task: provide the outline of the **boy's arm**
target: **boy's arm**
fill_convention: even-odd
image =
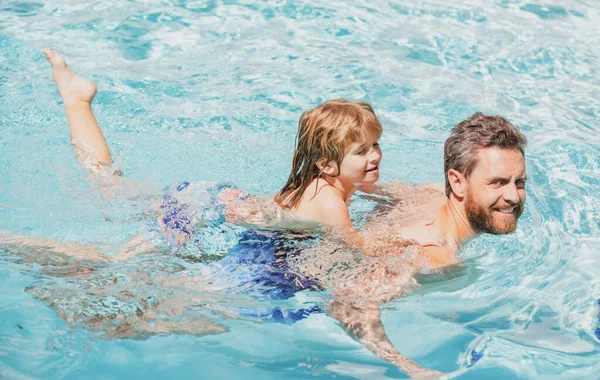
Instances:
[[[357,190],[362,192],[371,194],[373,193],[377,194],[384,189],[380,186],[375,184],[362,184],[356,187]]]
[[[391,182],[383,185],[369,184],[361,185],[357,187],[357,190],[368,194],[381,195],[396,198],[402,198],[408,192],[412,193],[417,192],[439,193],[443,194],[445,191],[445,185],[436,183],[420,184],[413,184],[405,182]]]
[[[445,242],[445,237],[439,229],[432,226],[433,221],[426,221],[410,226],[400,227],[396,227],[388,221],[383,221],[379,223],[372,223],[364,227],[360,230],[350,229],[346,229],[342,231],[342,237],[346,243],[350,246],[358,249],[369,256],[377,256],[393,252],[397,249],[416,244],[424,248],[441,248]]]

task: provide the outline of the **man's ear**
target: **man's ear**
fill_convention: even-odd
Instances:
[[[319,160],[315,163],[321,172],[327,175],[332,176],[336,176],[338,172],[338,168],[336,163],[333,161],[327,162],[325,158]]]
[[[458,171],[454,169],[449,169],[447,174],[448,180],[452,190],[456,197],[461,198],[465,196],[467,188],[467,181],[464,175]]]

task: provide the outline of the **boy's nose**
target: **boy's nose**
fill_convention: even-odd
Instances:
[[[369,157],[370,162],[376,162],[380,160],[382,155],[380,150],[376,149],[374,149],[370,152]]]

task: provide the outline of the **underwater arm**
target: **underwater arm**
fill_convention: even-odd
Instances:
[[[425,221],[412,226],[396,227],[392,224],[388,223],[368,223],[360,230],[348,229],[342,230],[342,237],[347,244],[352,247],[358,249],[368,256],[384,256],[389,254],[393,254],[399,250],[412,245],[417,245],[423,247],[438,247],[444,244],[445,238],[439,229],[432,227],[432,221]]]
[[[421,185],[402,182],[392,182],[382,185],[369,184],[365,185],[361,185],[356,189],[366,194],[360,197],[372,200],[376,202],[375,211],[380,211],[384,213],[397,207],[403,207],[403,204],[406,199],[414,199],[415,195],[422,196],[440,196],[445,198],[445,187],[443,184],[431,183]]]
[[[361,184],[356,187],[356,190],[366,193],[371,194],[381,194],[383,191],[385,194],[383,187],[375,184]]]
[[[411,377],[416,378],[426,378],[438,377],[443,374],[437,371],[426,369],[422,367],[414,361],[407,358],[398,351],[388,337],[385,331],[380,315],[379,305],[375,303],[364,305],[358,305],[348,300],[342,299],[337,299],[331,303],[327,309],[328,314],[339,321],[344,330],[359,341],[363,345],[377,356],[395,365],[405,372]]]

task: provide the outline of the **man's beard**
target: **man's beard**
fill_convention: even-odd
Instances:
[[[517,222],[523,210],[522,204],[516,204],[513,212],[514,218],[501,220],[494,218],[494,210],[490,208],[476,203],[473,199],[472,193],[468,190],[466,195],[465,206],[468,220],[471,226],[475,231],[480,233],[501,234],[506,234],[514,232],[517,226]]]

